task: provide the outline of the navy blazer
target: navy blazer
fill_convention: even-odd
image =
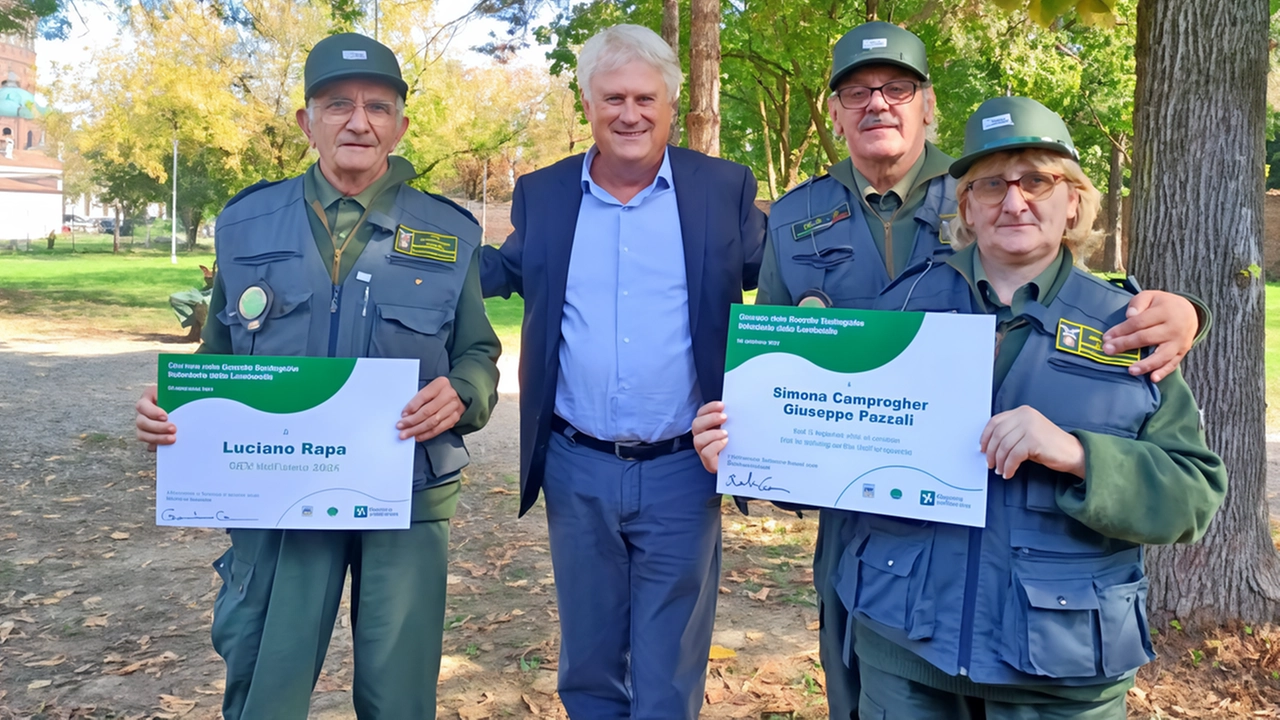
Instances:
[[[515,185],[511,217],[514,230],[501,247],[483,247],[481,258],[481,281],[485,297],[519,293],[525,301],[519,373],[520,391],[521,516],[535,503],[541,487],[557,389],[562,315],[572,246],[582,197],[581,174],[585,155],[576,155],[520,178]],[[694,362],[703,402],[721,398],[730,303],[742,302],[742,290],[755,288],[764,247],[765,216],[754,204],[758,185],[748,167],[674,146],[668,148],[683,238]]]

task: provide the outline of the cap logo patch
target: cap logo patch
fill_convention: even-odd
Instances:
[[[363,50],[342,50],[342,56],[344,60],[367,60],[367,52]]]
[[[862,47],[864,50],[880,48],[887,48],[887,38],[870,38],[862,40]]]
[[[1001,115],[985,118],[982,121],[982,130],[986,131],[1001,127],[1009,126],[1013,126],[1014,123],[1009,112]]]

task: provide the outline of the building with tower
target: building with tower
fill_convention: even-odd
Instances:
[[[0,34],[0,240],[27,240],[46,236],[62,227],[62,163],[45,153],[43,128],[38,118],[46,110],[35,102],[36,59],[33,34]]]

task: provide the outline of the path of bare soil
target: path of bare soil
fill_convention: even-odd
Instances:
[[[132,403],[154,376],[155,354],[192,348],[151,339],[106,336],[84,329],[52,328],[0,318],[0,718],[217,718],[223,667],[210,645],[208,631],[218,582],[209,565],[229,544],[223,532],[154,526],[154,460],[132,439]],[[563,718],[555,693],[557,617],[542,507],[517,521],[517,450],[516,396],[505,392],[489,427],[468,439],[474,457],[453,531],[440,699],[440,718]],[[764,508],[748,519],[725,505],[724,562],[715,651],[708,681],[704,718],[825,718],[809,560],[816,523]],[[1260,627],[1247,634],[1240,627],[1206,638],[1170,637],[1165,659],[1142,676],[1131,702],[1131,717],[1241,717],[1273,711],[1280,684],[1253,670],[1280,664],[1280,630]],[[313,702],[313,718],[351,719],[349,618],[344,604]],[[1280,512],[1280,487],[1271,486],[1273,509]],[[1217,655],[1192,663],[1196,647]],[[510,359],[503,361],[508,377],[515,377]],[[1275,460],[1268,474],[1280,478]]]

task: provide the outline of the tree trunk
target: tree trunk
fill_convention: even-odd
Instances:
[[[1122,234],[1121,230],[1123,172],[1121,148],[1114,141],[1111,146],[1110,168],[1108,182],[1107,209],[1106,217],[1104,251],[1101,269],[1110,272],[1123,271],[1124,266]]]
[[[767,185],[770,201],[777,200],[777,172],[772,150],[772,144],[770,134],[769,118],[765,102],[765,94],[762,87],[757,82],[757,92],[759,100],[759,109],[760,113],[763,144],[763,151],[766,159]]]
[[[1194,620],[1273,620],[1280,607],[1280,559],[1270,538],[1265,494],[1264,379],[1264,287],[1261,275],[1252,270],[1263,263],[1263,170],[1268,18],[1268,0],[1144,0],[1138,5],[1131,267],[1152,286],[1189,291],[1204,299],[1219,319],[1208,339],[1188,355],[1183,369],[1203,410],[1209,445],[1223,456],[1230,476],[1230,490],[1205,539],[1194,545],[1152,549],[1147,561],[1151,579],[1149,602],[1153,612]]]
[[[118,204],[114,209],[114,213],[115,221],[113,231],[113,254],[119,253],[120,249],[120,238],[122,218],[121,208]]]
[[[688,147],[712,156],[719,156],[719,136],[720,118],[719,105],[720,83],[720,26],[721,17],[719,0],[691,0],[689,99],[689,109],[687,117]]]
[[[672,49],[678,59],[680,55],[679,25],[680,5],[679,0],[663,0],[663,13],[661,27],[661,36]],[[670,134],[668,143],[679,146],[681,134],[680,114],[678,110],[672,115]]]

